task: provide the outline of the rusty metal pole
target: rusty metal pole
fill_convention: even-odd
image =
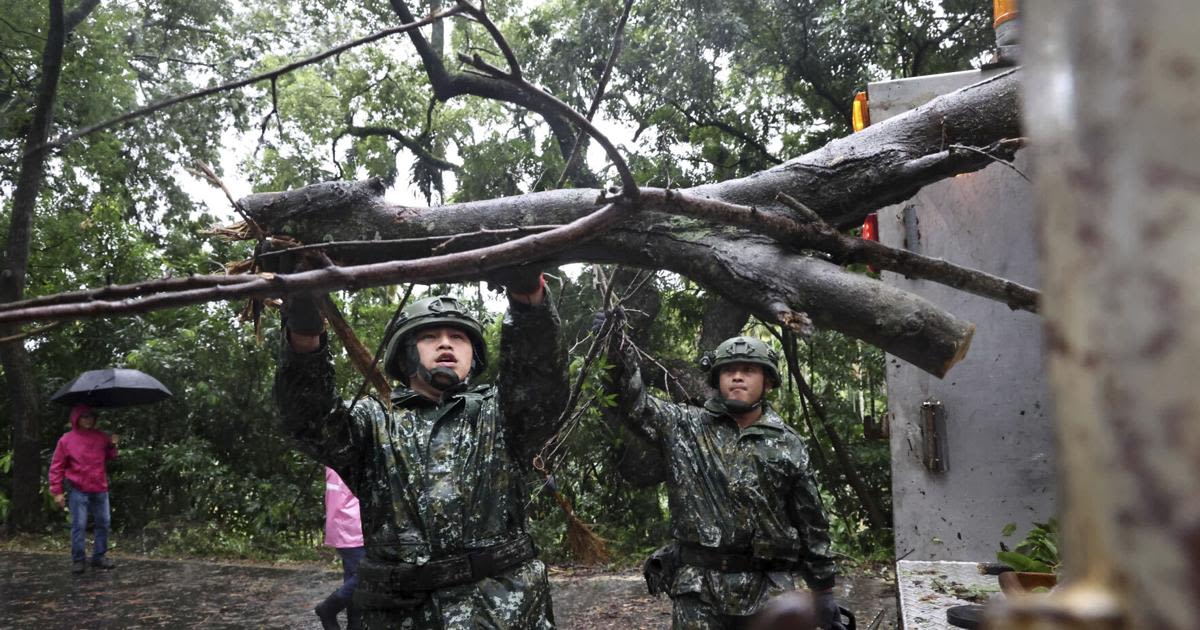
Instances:
[[[1050,372],[1059,426],[1064,504],[1063,539],[1070,586],[1043,599],[1014,603],[994,628],[1200,628],[1200,45],[1200,4],[1191,0],[1045,0],[1024,4],[1025,122],[1035,159],[1035,186],[1044,256],[1044,304]]]

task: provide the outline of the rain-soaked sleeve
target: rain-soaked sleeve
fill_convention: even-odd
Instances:
[[[346,405],[335,393],[334,371],[326,336],[322,334],[320,348],[310,353],[295,352],[285,339],[282,344],[274,388],[274,394],[284,432],[298,441],[298,449],[337,471],[353,489],[357,486],[356,479],[364,453],[370,452],[374,433],[369,429],[372,416],[382,413],[378,402],[370,398],[361,399],[352,414]]]
[[[523,460],[526,464],[559,429],[559,420],[569,396],[569,379],[566,348],[560,332],[560,322],[548,288],[540,304],[528,305],[511,300],[502,325],[497,383],[500,407],[512,445],[524,452]]]
[[[832,588],[835,582],[836,568],[830,549],[829,528],[818,491],[808,468],[808,456],[802,444],[797,444],[792,450],[791,460],[796,467],[793,478],[793,486],[788,498],[788,511],[793,525],[799,534],[802,554],[800,571],[808,586],[815,591]]]
[[[617,413],[626,426],[635,433],[659,444],[669,435],[669,425],[673,419],[683,413],[682,407],[652,396],[647,392],[635,351],[630,345],[610,351],[609,355],[613,365],[609,378],[611,390],[617,395]]]

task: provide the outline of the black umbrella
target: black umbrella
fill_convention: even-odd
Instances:
[[[96,407],[119,407],[151,403],[163,400],[172,396],[171,392],[156,379],[138,370],[130,369],[109,368],[85,372],[59,389],[50,399],[54,402],[66,405],[83,403]]]

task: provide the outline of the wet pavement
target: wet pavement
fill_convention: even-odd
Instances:
[[[340,572],[312,566],[276,567],[113,555],[117,567],[110,572],[90,569],[80,576],[71,575],[69,558],[60,553],[0,551],[0,628],[29,629],[86,628],[320,628],[311,608],[340,584]],[[549,571],[558,626],[565,629],[656,629],[670,627],[670,601],[648,597],[639,571],[608,572],[556,567]],[[858,612],[859,628],[868,628],[878,614],[881,629],[895,628],[895,586],[887,581],[866,576],[840,580],[838,598]]]

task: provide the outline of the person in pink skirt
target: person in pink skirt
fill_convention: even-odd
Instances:
[[[343,585],[315,607],[315,612],[322,624],[323,630],[340,630],[337,618],[339,611],[346,610],[348,630],[359,630],[361,626],[361,613],[352,603],[352,596],[358,581],[357,568],[365,553],[361,528],[359,501],[333,469],[325,467],[325,545],[334,547],[342,560],[343,570]]]

